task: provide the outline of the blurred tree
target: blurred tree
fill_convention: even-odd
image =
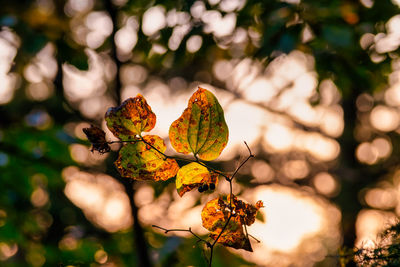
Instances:
[[[273,183],[308,194],[340,209],[342,244],[350,248],[364,240],[362,218],[378,221],[398,217],[400,210],[398,201],[398,166],[400,88],[399,83],[399,1],[350,0],[346,1],[294,0],[281,1],[225,0],[194,1],[72,0],[22,0],[18,1],[1,1],[0,20],[0,168],[1,172],[0,231],[0,259],[5,266],[79,265],[112,263],[116,266],[130,266],[136,262],[144,266],[205,265],[200,248],[190,246],[196,241],[166,236],[152,230],[140,215],[141,205],[134,194],[149,186],[120,179],[112,164],[117,155],[89,154],[87,144],[81,130],[90,122],[102,126],[104,111],[140,90],[144,94],[154,94],[153,89],[165,99],[181,101],[181,95],[191,91],[200,83],[212,87],[226,97],[226,107],[233,111],[236,102],[256,109],[241,110],[243,114],[262,109],[262,115],[250,114],[237,124],[261,118],[260,129],[254,129],[253,140],[247,140],[257,153],[257,160],[242,175],[238,182],[249,190]],[[216,253],[215,266],[246,264],[242,259],[221,248]],[[173,202],[172,186],[151,185],[154,201],[170,196],[169,205]],[[233,148],[229,160],[216,162],[216,166],[231,169],[239,155]],[[118,217],[112,203],[129,206],[131,215]],[[333,260],[325,255],[312,261],[328,266]],[[115,198],[106,194],[108,185],[123,195]],[[85,202],[75,195],[79,193],[88,198]],[[199,197],[192,206],[205,201]],[[266,180],[267,169],[274,173]],[[122,224],[115,224],[110,213]],[[336,253],[330,246],[329,254]]]

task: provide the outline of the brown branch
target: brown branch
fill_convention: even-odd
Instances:
[[[188,228],[190,229],[167,229],[156,225],[152,225],[153,228],[157,228],[163,230],[165,234],[169,233],[170,232],[188,232],[192,234],[192,235],[198,239],[198,242],[203,242],[208,246],[206,247],[211,247],[211,243],[200,237],[191,230],[191,227]]]
[[[140,140],[151,147],[152,148],[165,157],[165,159],[169,158],[179,160],[190,162],[195,162],[205,167],[209,170],[222,176],[226,178],[227,179],[229,179],[229,176],[209,166],[203,162],[198,159],[197,155],[194,154],[194,156],[195,160],[173,156],[171,156],[167,155],[159,150],[154,146],[145,140],[144,141],[143,137],[140,137]]]
[[[247,143],[247,142],[244,141],[244,143],[246,146],[249,152],[249,156],[240,164],[231,176],[229,180],[230,181],[232,181],[235,176],[238,172],[249,159],[255,157],[255,155],[253,155]]]
[[[247,233],[248,236],[254,239],[257,243],[261,243],[261,241],[252,235]],[[245,225],[245,227],[246,227],[246,226]]]

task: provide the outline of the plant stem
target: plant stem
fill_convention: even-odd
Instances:
[[[209,242],[204,239],[200,237],[191,230],[191,228],[190,226],[188,230],[186,229],[167,229],[156,225],[152,225],[152,227],[157,228],[163,230],[167,234],[169,232],[178,232],[176,231],[184,232],[188,232],[192,234],[192,235],[198,239],[198,241],[204,242],[207,246],[208,247],[212,246],[211,245]]]
[[[223,175],[229,183],[230,187],[229,202],[229,212],[230,210],[229,216],[220,232],[215,240],[211,243],[201,238],[197,235],[191,231],[191,228],[187,229],[167,229],[156,225],[152,225],[152,227],[157,228],[162,230],[166,233],[176,231],[186,232],[190,232],[194,236],[200,241],[205,243],[210,249],[210,256],[208,260],[206,259],[209,267],[212,267],[212,261],[214,252],[214,248],[220,238],[226,229],[230,221],[234,215],[234,209],[232,205],[233,193],[233,188],[232,183],[233,179],[238,172],[250,158],[254,157],[249,147],[246,142],[244,142],[249,152],[249,156],[240,164],[230,177]],[[175,157],[170,157],[161,152],[156,148],[150,144],[148,144],[142,137],[141,140],[163,155],[167,158],[173,158]],[[210,168],[199,160],[195,154],[195,160],[187,160],[192,162],[196,162],[208,168]],[[247,233],[247,229],[245,223],[244,225],[247,238],[249,235],[258,242],[260,242],[259,240]],[[219,170],[215,172],[220,173]]]

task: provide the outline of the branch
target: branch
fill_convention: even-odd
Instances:
[[[254,153],[253,155],[246,141],[244,141],[244,143],[246,146],[249,152],[249,156],[240,164],[234,172],[229,179],[230,183],[232,181],[235,176],[238,172],[249,159],[255,157]]]
[[[152,148],[165,157],[165,159],[169,158],[179,160],[190,162],[195,162],[205,167],[209,170],[222,176],[226,178],[227,179],[229,179],[229,176],[209,166],[203,162],[198,159],[197,155],[194,155],[195,160],[173,156],[166,155],[151,144],[149,143],[141,137],[140,140],[151,147]]]
[[[192,235],[198,239],[198,242],[203,242],[208,246],[206,247],[210,247],[212,246],[211,243],[200,237],[191,230],[191,228],[190,226],[188,230],[184,229],[167,229],[156,225],[152,225],[153,228],[157,228],[163,230],[166,235],[169,232],[188,232],[192,234]]]
[[[246,232],[249,237],[253,238],[257,243],[261,243],[261,241],[252,235],[248,233],[247,233],[247,229]]]

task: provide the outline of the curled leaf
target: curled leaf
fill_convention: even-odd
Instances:
[[[216,185],[218,181],[218,174],[214,173],[210,173],[207,168],[195,162],[192,162],[180,168],[177,174],[176,181],[176,186],[178,194],[182,197],[185,193],[197,187],[207,184],[207,185],[212,184]]]
[[[225,147],[228,141],[228,128],[225,121],[223,110],[215,96],[207,90],[199,87],[197,91],[193,94],[188,103],[188,107],[184,111],[182,115],[175,121],[171,125],[169,133],[171,144],[177,152],[185,154],[193,153],[199,157],[200,159],[209,161],[217,158]]]
[[[241,223],[249,226],[254,223],[259,208],[263,207],[263,203],[261,200],[256,203],[256,206],[246,203],[240,200],[238,200],[236,196],[233,196],[232,201],[232,205],[236,215],[240,218]],[[230,200],[230,194],[227,201],[229,202]]]
[[[105,132],[97,126],[91,125],[91,127],[89,128],[83,128],[83,131],[92,145],[92,150],[91,148],[92,153],[95,150],[102,154],[110,151],[110,147],[107,142],[105,138]]]
[[[106,113],[105,118],[107,125],[110,130],[114,135],[122,140],[134,140],[136,135],[141,135],[142,132],[147,132],[154,128],[156,121],[156,117],[151,108],[147,103],[144,97],[140,93],[136,97],[125,100],[120,106],[113,108],[109,108]]]
[[[204,207],[201,214],[203,227],[204,227],[210,231],[210,237],[215,240],[218,238],[217,242],[225,246],[232,247],[238,249],[243,249],[249,251],[253,251],[248,237],[244,233],[242,224],[238,216],[232,216],[227,225],[226,224],[230,216],[229,204],[223,201],[221,197],[212,200],[207,203]],[[224,230],[220,236],[220,234],[223,229]]]
[[[179,169],[177,162],[173,159],[167,158],[159,152],[165,153],[166,147],[163,141],[159,136],[153,135],[148,135],[143,137],[145,142],[139,140],[134,143],[125,144],[120,150],[118,159],[114,162],[121,176],[131,178],[137,180],[166,180],[175,176]]]

